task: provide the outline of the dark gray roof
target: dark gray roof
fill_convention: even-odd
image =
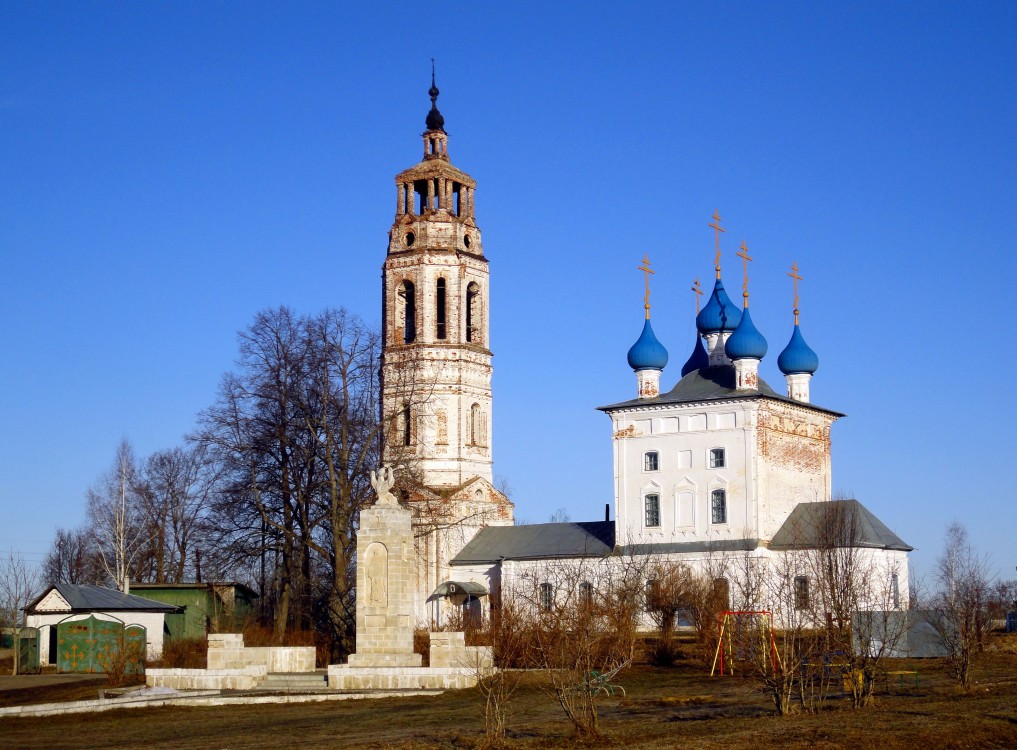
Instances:
[[[836,547],[863,547],[894,550],[911,551],[912,547],[908,545],[856,499],[824,501],[798,504],[770,542],[770,549],[790,549]]]
[[[532,524],[516,526],[491,526],[483,529],[452,559],[451,564],[492,563],[502,559],[513,560],[582,557],[602,557],[610,554],[614,547],[615,527],[613,521]]]
[[[758,390],[748,391],[740,391],[735,388],[734,366],[724,365],[705,368],[691,372],[685,376],[669,391],[654,398],[638,398],[597,408],[608,412],[626,408],[736,399],[752,399],[767,398],[808,407],[840,417],[844,414],[808,403],[797,401],[777,393],[762,379],[758,379]]]
[[[52,589],[56,589],[68,603],[73,611],[147,611],[178,612],[180,607],[128,594],[112,589],[93,585],[58,583],[48,588],[25,609],[31,612]]]
[[[694,553],[711,552],[750,551],[756,549],[760,543],[758,539],[732,539],[726,540],[683,542],[642,543],[619,546],[618,551],[620,555],[647,555],[669,553]]]

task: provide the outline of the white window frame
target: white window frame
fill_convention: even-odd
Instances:
[[[661,513],[660,494],[657,490],[650,492],[643,493],[644,505],[644,527],[657,529],[661,527]],[[649,523],[650,519],[650,499],[654,498],[656,523],[653,524]]]
[[[724,525],[728,523],[728,513],[726,488],[715,488],[710,491],[710,515],[711,525]],[[722,501],[723,518],[717,521],[717,500],[719,499]],[[718,498],[718,492],[721,496]]]

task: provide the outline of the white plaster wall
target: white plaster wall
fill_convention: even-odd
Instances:
[[[617,539],[620,544],[638,543],[712,541],[753,537],[756,529],[756,478],[753,457],[755,404],[751,402],[725,402],[717,405],[704,404],[631,410],[612,415],[615,453]],[[645,526],[644,496],[651,491],[661,497],[661,524],[657,529]],[[723,524],[711,523],[711,492],[723,488],[727,494],[727,521]],[[678,509],[684,496],[691,492],[693,498],[691,523],[686,523]],[[710,469],[710,449],[725,449],[725,467]],[[644,471],[644,456],[647,451],[658,452],[659,469],[655,472]],[[679,462],[682,453],[690,459],[687,466]]]

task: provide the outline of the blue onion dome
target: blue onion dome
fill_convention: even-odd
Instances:
[[[709,357],[703,344],[702,339],[697,332],[696,340],[692,354],[684,365],[681,370],[681,376],[683,377],[691,372],[694,372],[709,366]]]
[[[630,367],[635,371],[651,369],[662,370],[668,362],[668,353],[664,346],[658,341],[654,334],[649,318],[646,318],[640,337],[630,349],[627,356]]]
[[[805,341],[800,331],[799,326],[796,322],[790,341],[778,357],[777,364],[781,372],[786,375],[804,373],[813,374],[818,368],[819,361],[817,355]]]
[[[725,346],[725,353],[730,359],[735,360],[752,358],[760,360],[765,356],[768,347],[765,339],[753,324],[747,306],[742,312],[741,319],[737,327],[727,340]]]
[[[731,300],[727,295],[721,280],[717,279],[712,293],[707,303],[696,317],[696,324],[700,333],[704,334],[735,330],[741,319],[742,315],[741,311]]]

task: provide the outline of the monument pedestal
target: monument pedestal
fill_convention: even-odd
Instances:
[[[395,482],[391,469],[384,468],[370,480],[378,495],[377,503],[361,511],[357,547],[356,652],[350,655],[347,664],[328,666],[328,684],[331,689],[353,690],[450,689],[471,687],[477,684],[478,670],[471,664],[452,664],[447,655],[449,639],[443,638],[441,668],[422,668],[422,656],[413,651],[413,608],[415,560],[410,511],[400,505],[389,491]]]

